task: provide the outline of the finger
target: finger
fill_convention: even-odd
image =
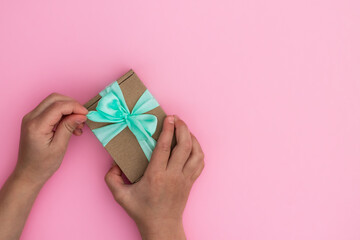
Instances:
[[[79,125],[85,121],[86,121],[86,115],[73,114],[68,116],[67,116],[62,120],[59,123],[56,129],[52,143],[56,146],[66,148],[67,145],[70,138]]]
[[[110,169],[107,174],[112,174],[118,176],[122,177],[120,176],[122,176],[122,172],[118,165],[117,165],[115,161],[112,164],[111,168]],[[123,179],[121,177],[121,183],[124,183]]]
[[[190,178],[190,180],[194,181],[198,178],[202,171],[204,167],[204,154],[199,143],[196,138],[192,135],[191,134],[192,140],[192,150],[189,158],[186,163],[184,167],[183,172],[186,178]]]
[[[75,100],[69,97],[57,93],[53,93],[48,96],[36,107],[29,113],[31,115],[30,118],[34,118],[36,117],[47,108],[52,104],[57,101],[73,101]]]
[[[47,133],[51,131],[54,127],[61,119],[63,116],[73,114],[77,114],[86,115],[89,111],[79,103],[75,101],[58,101],[53,103],[40,114],[36,119],[38,122],[39,126],[39,130],[44,132]]]
[[[84,124],[85,123],[80,123],[82,124],[79,124],[73,132],[73,135],[78,136],[82,135],[83,131],[82,128],[83,130]]]
[[[174,116],[170,115],[171,116],[167,116],[164,120],[163,127],[158,140],[155,148],[152,154],[150,162],[148,167],[149,171],[156,170],[165,170],[167,166],[169,158],[171,151],[171,145],[174,133]]]
[[[190,132],[188,128],[184,122],[179,118],[175,115],[175,129],[176,139],[177,143],[172,152],[171,155],[168,165],[168,169],[178,171],[178,170],[182,171],[183,167],[189,156],[191,152],[192,146],[192,142]]]
[[[82,129],[80,129],[76,128],[73,133],[73,135],[77,136],[81,136],[83,132]]]
[[[117,202],[122,203],[123,201],[123,199],[126,194],[127,185],[125,185],[124,181],[121,176],[122,174],[122,172],[118,166],[117,164],[113,165],[105,176],[105,180],[107,185],[112,193],[116,201],[119,201]]]

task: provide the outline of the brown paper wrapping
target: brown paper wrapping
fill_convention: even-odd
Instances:
[[[137,182],[142,176],[148,165],[148,161],[141,148],[136,138],[129,128],[126,128],[112,139],[105,147],[105,148],[131,183]],[[137,101],[147,88],[144,85],[132,69],[117,80],[118,83],[123,93],[125,100],[130,111],[131,112]],[[156,130],[152,137],[157,141],[161,131],[164,119],[166,115],[162,108],[159,106],[154,109],[146,113],[156,115],[158,122]],[[89,111],[96,110],[97,103],[102,97],[98,94],[84,105]],[[102,123],[94,122],[88,119],[86,123],[91,130],[107,125],[112,123]]]

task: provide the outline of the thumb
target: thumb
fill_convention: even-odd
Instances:
[[[86,121],[87,117],[84,115],[76,114],[72,114],[63,118],[59,123],[56,129],[53,141],[54,144],[58,146],[66,147],[70,138],[77,127],[81,124]]]
[[[120,170],[119,166],[115,164],[111,168],[105,176],[105,180],[116,201],[121,205],[122,205],[124,201],[124,197],[126,196],[126,191],[128,187],[124,182],[121,175],[122,175],[122,171]]]

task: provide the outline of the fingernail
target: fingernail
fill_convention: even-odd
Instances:
[[[168,116],[168,119],[169,123],[174,124],[174,116]]]
[[[77,121],[75,121],[78,125],[83,123],[87,120],[76,120]]]
[[[88,112],[89,111],[86,107],[82,106],[85,111]]]

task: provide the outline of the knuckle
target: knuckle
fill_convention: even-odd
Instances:
[[[61,101],[57,101],[53,103],[52,103],[50,107],[51,108],[55,109],[60,107],[62,104],[62,102]]]
[[[203,161],[203,159],[197,156],[195,158],[194,156],[194,161],[196,166],[200,165]]]
[[[186,127],[187,129],[187,127],[184,121],[180,119],[178,119],[177,122],[179,127]]]
[[[202,159],[199,164],[199,169],[200,167],[201,171],[203,170],[205,166],[205,163]]]
[[[198,168],[200,172],[201,173],[205,166],[204,160],[203,162],[202,160],[199,164],[199,167]]]
[[[190,132],[188,127],[183,121],[180,126],[178,127],[182,129],[182,131],[187,132],[190,134]]]
[[[191,175],[191,180],[194,181],[200,176],[203,170],[203,167],[201,168],[196,169],[196,170],[192,176]]]
[[[170,150],[170,144],[166,142],[162,141],[160,143],[160,140],[157,144],[159,150],[163,152],[169,152]]]
[[[197,157],[203,160],[205,157],[204,153],[205,152],[201,151],[197,154],[199,156]]]
[[[197,171],[199,169],[203,170],[202,169],[204,168],[205,164],[203,160],[204,159],[199,158],[195,158],[194,163],[194,170]]]
[[[23,124],[24,130],[29,131],[27,132],[32,132],[36,130],[36,125],[35,121],[31,120],[29,121],[25,121]]]
[[[163,127],[162,132],[164,135],[173,135],[173,130],[168,128]]]
[[[191,178],[189,178],[191,182],[194,182],[201,174],[205,166],[205,164],[203,160],[201,159],[197,159],[197,161],[198,162],[194,163],[194,167],[193,174],[189,177]]]
[[[60,94],[56,92],[51,93],[47,98],[50,99],[55,99],[60,96]]]
[[[188,140],[187,140],[182,143],[183,147],[183,148],[186,152],[190,152],[192,148],[192,143],[190,139]]]
[[[188,130],[188,127],[184,121],[180,119],[179,118],[176,122],[176,127],[183,130]]]
[[[72,133],[75,129],[73,126],[71,126],[68,122],[64,121],[62,123],[67,130]]]
[[[73,104],[72,103],[71,101],[65,101],[59,100],[61,101],[55,101],[54,104],[53,102],[51,106],[54,108],[60,108],[65,105],[69,104]]]
[[[166,181],[165,182],[165,178],[164,174],[160,173],[154,173],[153,175],[149,176],[149,180],[151,184],[158,185],[163,185]]]
[[[181,174],[172,174],[170,178],[169,177],[169,182],[173,185],[177,186],[181,184],[183,181],[183,176],[182,178]]]
[[[81,104],[73,100],[68,100],[70,101],[63,101],[63,104],[68,104],[68,105],[73,107],[74,108],[84,108]]]
[[[104,179],[107,184],[108,181],[108,173],[104,175]]]
[[[107,173],[104,177],[105,182],[109,185],[111,181],[111,174],[109,173]]]
[[[28,123],[26,122],[28,121],[30,117],[30,113],[28,113],[24,115],[22,119],[22,124]]]
[[[56,92],[52,92],[50,95],[50,97],[59,96],[60,94]]]

